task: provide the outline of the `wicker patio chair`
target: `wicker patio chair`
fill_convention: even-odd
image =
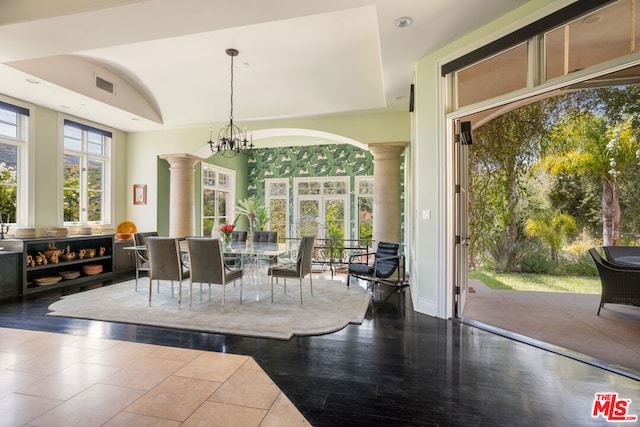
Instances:
[[[603,259],[595,248],[591,248],[589,252],[595,263],[598,270],[602,286],[601,298],[597,313],[599,315],[601,309],[605,303],[610,303],[627,305],[640,307],[640,267],[627,267],[615,264]]]

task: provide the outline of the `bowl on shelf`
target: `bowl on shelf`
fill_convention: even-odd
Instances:
[[[58,282],[62,280],[62,276],[55,275],[57,276],[49,276],[37,278],[34,281],[35,284],[39,286],[44,286],[53,284]]]
[[[133,233],[117,233],[116,236],[117,240],[131,240],[133,237]]]
[[[102,265],[100,264],[87,264],[82,267],[83,273],[87,275],[94,275],[102,273],[103,269]]]
[[[80,271],[63,271],[58,273],[61,277],[66,280],[74,279],[80,276]]]

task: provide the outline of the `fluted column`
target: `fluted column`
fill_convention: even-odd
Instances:
[[[195,216],[195,205],[194,194],[195,190],[194,179],[194,166],[203,159],[189,154],[170,154],[168,155],[161,155],[160,158],[167,160],[170,166],[170,202],[169,237],[180,237],[193,236],[195,232],[194,218]]]
[[[368,147],[374,158],[374,184],[373,237],[374,241],[396,242],[401,243],[401,192],[400,157],[406,147],[406,143],[380,143],[378,144],[369,144]]]

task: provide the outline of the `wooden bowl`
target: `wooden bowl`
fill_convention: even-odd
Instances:
[[[82,267],[84,275],[93,275],[100,274],[103,270],[103,268],[101,264],[87,264]]]
[[[116,236],[117,240],[130,240],[133,238],[133,234],[131,233],[117,233]]]

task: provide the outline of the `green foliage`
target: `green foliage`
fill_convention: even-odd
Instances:
[[[547,211],[539,214],[537,218],[529,218],[526,223],[525,230],[528,236],[538,238],[550,247],[551,253],[551,258],[554,262],[558,260],[558,252],[562,244],[566,239],[574,237],[578,231],[575,219],[570,214],[556,212],[554,213]]]
[[[266,227],[270,219],[270,217],[267,211],[264,207],[259,207],[255,212],[255,222],[254,226],[256,231],[262,231],[266,230]]]
[[[238,217],[242,215],[246,216],[249,222],[249,233],[252,233],[254,230],[256,215],[259,210],[264,210],[264,202],[260,199],[254,196],[252,196],[237,202],[236,211],[236,219],[234,220],[234,224],[238,219]]]
[[[3,221],[8,221],[9,216],[11,218],[11,222],[15,222],[16,218],[16,211],[17,195],[16,191],[17,185],[17,171],[15,166],[7,166],[4,162],[0,164],[0,214],[2,215]]]
[[[527,252],[523,257],[520,265],[522,273],[547,274],[560,274],[560,269],[557,261],[550,259],[547,254],[539,250]]]

